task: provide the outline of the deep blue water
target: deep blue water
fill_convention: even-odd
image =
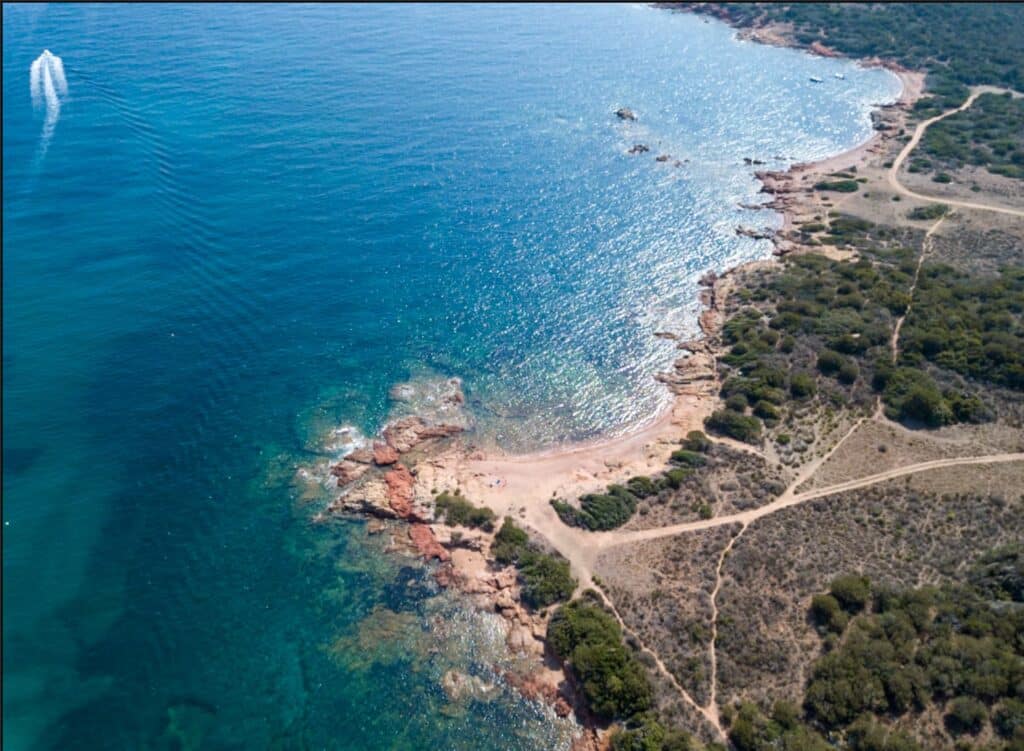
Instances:
[[[771,226],[775,215],[736,208],[759,197],[747,156],[778,167],[846,149],[869,135],[868,107],[899,92],[893,76],[791,51],[738,43],[724,26],[645,7],[3,5],[3,607],[4,748],[551,748],[563,737],[548,713],[505,692],[491,702],[448,708],[438,678],[453,665],[485,676],[495,658],[493,623],[432,590],[428,570],[382,551],[357,523],[314,528],[294,482],[296,468],[321,461],[331,428],[349,424],[370,435],[393,409],[387,391],[397,381],[455,375],[464,379],[478,438],[515,450],[624,430],[651,416],[667,396],[651,376],[675,354],[653,331],[695,332],[696,281],[704,271],[768,253],[767,243],[735,236],[735,225]],[[63,59],[68,88],[56,111],[31,97],[29,66],[46,48]],[[622,105],[639,112],[638,123],[621,123],[612,113]],[[631,157],[626,149],[642,141],[652,151]]]

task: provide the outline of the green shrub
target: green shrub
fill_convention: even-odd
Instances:
[[[857,180],[843,179],[845,180],[826,181],[822,181],[815,184],[814,189],[820,191],[830,191],[846,193],[856,192],[859,187]]]
[[[979,733],[987,720],[987,709],[983,703],[973,697],[966,696],[955,698],[950,704],[944,719],[947,727],[955,736],[967,733],[974,734]]]
[[[443,492],[434,497],[436,518],[444,517],[447,524],[483,529],[488,532],[493,531],[496,516],[491,509],[484,507],[477,507],[460,495]]]
[[[840,367],[837,376],[838,380],[843,383],[848,384],[854,383],[859,375],[859,368],[855,362],[851,360],[846,360]]]
[[[944,204],[929,204],[929,205],[912,209],[907,215],[910,220],[936,220],[948,213],[949,207]]]
[[[497,562],[506,565],[517,562],[521,554],[527,547],[529,540],[527,533],[516,525],[511,517],[505,517],[503,524],[495,536],[490,552]]]
[[[638,498],[646,498],[657,494],[659,489],[657,483],[647,476],[637,476],[630,478],[627,482],[627,487],[630,492]]]
[[[705,427],[712,432],[725,435],[744,442],[755,443],[760,440],[761,430],[761,424],[758,418],[741,414],[731,410],[716,410],[705,421]]]
[[[741,393],[734,393],[725,400],[725,405],[727,409],[733,410],[741,413],[745,411],[748,406],[748,402],[746,396]]]
[[[933,380],[927,373],[917,369],[901,367],[894,369],[881,370],[876,374],[875,383],[883,383],[883,399],[888,408],[887,412],[892,419],[917,421],[933,427],[946,424],[953,421],[952,411]]]
[[[528,605],[534,608],[543,608],[558,602],[568,600],[572,595],[576,587],[576,581],[571,575],[569,562],[563,558],[529,550],[520,555],[518,567],[522,584],[522,599]]]
[[[563,557],[542,552],[530,544],[527,533],[516,525],[510,517],[505,517],[502,526],[496,534],[491,549],[491,554],[497,562],[505,565],[513,564],[517,567],[522,589],[522,600],[532,608],[542,608],[570,598],[576,587],[576,580],[572,577],[569,563]]]
[[[690,431],[682,442],[682,447],[687,450],[705,453],[710,449],[712,443],[702,431]]]
[[[802,372],[795,372],[790,379],[790,392],[794,398],[800,399],[812,397],[816,392],[816,384],[814,378],[810,373]]]
[[[613,529],[622,525],[632,516],[636,509],[637,497],[628,489],[620,485],[609,485],[607,493],[581,495],[579,509],[559,499],[552,499],[551,504],[563,522],[572,526],[582,527],[592,531]]]
[[[663,476],[663,481],[666,487],[674,489],[678,489],[686,478],[693,474],[693,469],[684,467],[678,467],[666,471]]]
[[[811,608],[811,614],[817,624],[834,632],[840,634],[844,631],[850,619],[842,609],[837,599],[832,594],[819,594],[812,597]]]
[[[1024,735],[1024,700],[1013,698],[1006,698],[996,709],[993,715],[993,725],[995,729],[1002,737],[1007,738]]]
[[[613,730],[609,740],[609,748],[613,751],[699,751],[703,747],[688,734],[681,730],[666,728],[656,719],[653,712],[645,712],[640,717],[639,723],[634,719],[635,726]]]
[[[577,599],[558,608],[549,621],[547,636],[548,643],[556,656],[568,663],[591,710],[598,716],[606,719],[629,718],[648,709],[652,703],[652,691],[643,668],[623,644],[621,630],[615,618],[595,603],[582,599]]]
[[[824,374],[830,375],[838,372],[846,362],[842,355],[830,349],[825,349],[818,354],[816,366]]]
[[[831,582],[830,592],[845,611],[853,613],[858,612],[866,606],[871,594],[870,581],[867,577],[851,574],[838,577]]]
[[[764,400],[760,400],[754,407],[753,411],[756,416],[766,420],[778,420],[781,416],[780,410],[774,405]]]
[[[673,463],[691,467],[696,467],[703,466],[706,461],[705,457],[701,454],[696,452],[684,449],[679,449],[672,453],[670,459]]]

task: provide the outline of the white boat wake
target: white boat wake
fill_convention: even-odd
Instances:
[[[32,64],[30,71],[30,89],[34,106],[37,110],[45,107],[45,118],[40,139],[38,159],[45,155],[59,119],[62,98],[67,96],[68,90],[62,59],[52,54],[49,50],[45,50]]]

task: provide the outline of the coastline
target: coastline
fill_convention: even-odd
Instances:
[[[702,430],[704,419],[720,402],[714,363],[718,353],[713,344],[725,316],[717,303],[729,296],[735,277],[744,270],[776,264],[779,257],[802,249],[791,237],[798,218],[819,209],[803,190],[804,184],[840,169],[863,168],[871,158],[884,151],[895,137],[893,130],[875,131],[868,139],[846,150],[817,161],[797,163],[782,172],[755,172],[763,191],[774,198],[763,206],[781,214],[783,223],[771,238],[775,248],[771,256],[749,261],[719,273],[708,272],[699,320],[701,336],[694,340],[679,342],[679,349],[691,353],[676,360],[672,372],[652,375],[675,393],[672,401],[646,424],[617,436],[564,445],[522,454],[508,454],[498,451],[484,452],[471,447],[449,447],[423,462],[417,477],[422,486],[460,488],[468,497],[501,515],[509,515],[543,537],[573,563],[582,590],[592,584],[588,563],[590,556],[577,554],[578,534],[592,541],[596,536],[562,524],[548,502],[552,496],[574,498],[635,475],[662,471],[670,454],[689,430]],[[897,76],[903,87],[895,102],[873,108],[872,113],[904,113],[923,94],[924,74],[878,62]],[[772,36],[773,44],[783,44],[782,36]]]
[[[509,684],[527,698],[547,701],[561,717],[574,710],[584,733],[573,748],[597,748],[597,729],[572,684],[571,675],[552,660],[546,645],[547,623],[552,607],[536,613],[521,603],[515,568],[497,566],[489,550],[495,534],[448,525],[433,518],[433,498],[441,490],[458,490],[474,504],[490,509],[499,521],[508,515],[533,537],[568,560],[578,583],[576,593],[595,587],[593,567],[602,547],[602,534],[564,525],[548,501],[553,498],[573,499],[636,475],[652,475],[664,470],[669,457],[689,431],[703,430],[705,418],[720,405],[716,361],[721,349],[717,337],[725,318],[724,304],[742,271],[779,264],[779,256],[804,251],[795,227],[822,209],[821,196],[807,187],[830,173],[844,169],[864,170],[870,160],[889,149],[899,130],[890,119],[905,122],[905,114],[923,93],[925,75],[874,59],[860,64],[886,67],[901,80],[902,90],[894,103],[872,108],[872,119],[883,114],[891,123],[849,149],[814,162],[798,163],[784,171],[754,173],[772,200],[758,208],[770,208],[782,215],[782,223],[772,236],[773,254],[735,266],[718,274],[710,271],[702,280],[700,338],[676,343],[682,355],[668,373],[652,374],[674,395],[671,401],[647,422],[623,434],[521,454],[482,450],[463,441],[462,427],[447,423],[413,426],[411,440],[407,440],[411,417],[387,425],[371,451],[344,460],[331,469],[341,487],[350,486],[319,520],[330,514],[355,514],[408,521],[407,534],[394,534],[392,547],[441,562],[436,577],[443,586],[452,586],[471,597],[480,608],[499,612],[506,622],[508,648],[535,657],[535,669],[527,676],[506,676]],[[739,31],[741,39],[794,48],[825,56],[839,56],[831,50],[802,46],[786,38],[785,29],[763,27]],[[728,22],[711,8],[671,8],[709,14]],[[451,396],[453,406],[462,406],[461,390]],[[387,527],[376,521],[369,532],[382,533]]]

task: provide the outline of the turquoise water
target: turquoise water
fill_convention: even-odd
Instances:
[[[564,741],[564,730],[542,709],[501,691],[489,701],[450,705],[438,680],[452,666],[489,678],[502,656],[492,622],[436,591],[425,567],[383,552],[384,541],[351,522],[316,528],[294,482],[296,468],[323,461],[331,429],[347,424],[371,435],[393,409],[387,390],[398,381],[455,375],[463,378],[478,438],[513,450],[623,431],[652,415],[666,396],[650,375],[673,360],[672,344],[651,336],[656,329],[695,332],[696,281],[704,271],[768,253],[767,243],[735,236],[735,225],[771,226],[777,218],[735,206],[759,199],[748,156],[777,167],[847,149],[870,134],[869,104],[893,99],[899,82],[884,72],[735,41],[725,26],[644,7],[5,5],[3,9],[4,748],[552,748]],[[33,103],[29,68],[46,48],[62,58],[68,91]],[[612,113],[624,105],[641,119],[623,124]],[[625,153],[636,142],[652,147],[644,156]]]

